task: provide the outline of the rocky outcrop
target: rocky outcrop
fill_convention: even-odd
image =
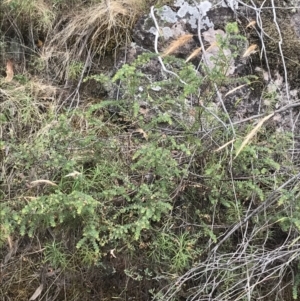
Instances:
[[[264,113],[287,105],[297,100],[299,93],[297,87],[300,80],[299,63],[300,54],[296,51],[300,46],[299,38],[300,26],[299,15],[286,10],[276,9],[276,22],[274,22],[273,10],[259,10],[249,6],[229,7],[222,7],[214,6],[208,1],[190,4],[182,0],[176,0],[174,5],[156,8],[137,22],[133,32],[133,42],[127,51],[126,61],[120,59],[117,70],[125,63],[132,63],[141,54],[146,52],[154,54],[150,60],[137,68],[144,76],[145,82],[141,81],[135,96],[136,101],[144,108],[150,109],[156,114],[154,109],[144,100],[145,90],[145,85],[151,86],[150,93],[154,93],[156,98],[163,97],[173,88],[173,94],[176,95],[176,86],[171,87],[172,80],[176,78],[172,70],[177,73],[181,70],[168,65],[170,69],[166,70],[163,62],[169,60],[163,56],[167,53],[172,56],[183,59],[183,63],[188,61],[194,63],[195,73],[200,77],[207,77],[203,68],[203,62],[212,70],[220,53],[219,47],[216,42],[216,35],[226,36],[225,26],[229,23],[234,22],[238,24],[239,34],[245,37],[244,42],[232,39],[232,44],[236,49],[234,56],[231,49],[222,47],[222,54],[229,58],[227,69],[225,70],[226,80],[218,85],[218,95],[214,93],[213,82],[204,82],[199,88],[202,99],[206,97],[206,90],[211,92],[209,101],[220,107],[219,97],[223,98],[227,110],[233,121]],[[289,128],[289,111],[281,113],[275,122],[277,127]],[[122,98],[126,89],[121,84],[118,88],[118,96]],[[246,50],[252,45],[257,45],[249,55],[243,56]],[[174,41],[180,41],[180,46],[170,50]],[[252,80],[245,84],[243,78],[252,76]],[[110,91],[111,98],[116,95],[115,91]],[[281,35],[283,40],[281,44],[277,43]],[[192,53],[198,49],[196,55],[190,58]],[[190,101],[190,106],[195,105],[194,101]],[[234,5],[234,0],[226,2]],[[203,47],[206,51],[203,57]],[[169,88],[168,92],[163,89]]]

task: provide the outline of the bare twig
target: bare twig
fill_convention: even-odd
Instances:
[[[194,0],[195,5],[197,8],[199,12],[198,21],[198,39],[199,39],[203,54],[203,59],[204,63],[208,66],[208,61],[205,48],[204,49],[204,44],[202,39],[201,32],[202,18],[202,14],[203,14],[200,8],[198,7],[196,2]],[[222,106],[223,110],[225,113],[229,121],[233,134],[234,138],[235,136],[235,130],[233,124],[225,106],[221,95],[216,84],[214,83],[213,85],[217,95],[218,99]]]
[[[187,83],[182,80],[177,74],[167,69],[166,68],[158,51],[158,45],[159,31],[159,27],[156,19],[154,13],[154,6],[152,6],[150,12],[151,12],[151,16],[154,22],[156,29],[155,38],[155,42],[154,46],[156,54],[158,55],[158,59],[162,67],[163,71],[174,76],[179,79],[179,81],[185,85],[187,85]]]

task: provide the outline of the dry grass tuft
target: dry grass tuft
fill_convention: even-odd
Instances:
[[[87,58],[92,58],[96,55],[103,57],[105,53],[110,52],[121,46],[128,44],[130,41],[130,32],[137,18],[142,11],[144,0],[105,0],[98,4],[80,9],[74,10],[64,17],[55,27],[51,36],[45,44],[43,51],[43,58],[48,59],[48,63],[53,65],[53,57],[61,70],[67,70],[71,61],[80,61]],[[61,78],[62,72],[59,73]]]
[[[193,35],[192,34],[188,34],[186,35],[180,36],[178,39],[174,40],[164,52],[162,55],[162,56],[166,56],[171,54],[173,53],[179,48],[187,43],[192,39]]]
[[[48,30],[51,28],[56,16],[51,4],[46,3],[50,1],[38,0],[25,1],[23,0],[15,0],[13,1],[7,0],[0,4],[0,9],[7,12],[15,18],[13,26],[17,25],[22,27],[21,25],[26,26],[30,23],[34,23],[35,29]],[[13,5],[13,9],[11,5]]]
[[[247,145],[248,145],[251,140],[256,134],[260,129],[265,122],[273,116],[274,116],[274,112],[266,116],[258,122],[258,123],[245,138],[242,143],[238,150],[237,150],[235,158],[239,157],[238,156],[245,147]]]
[[[36,79],[32,79],[30,83],[31,95],[37,100],[53,100],[55,99],[58,92],[58,88],[50,84],[44,83],[41,81]]]
[[[244,58],[250,56],[250,55],[255,53],[258,51],[256,50],[258,46],[255,44],[253,44],[249,46],[246,50],[242,56],[242,58]]]
[[[201,47],[197,48],[189,55],[189,56],[186,60],[186,62],[188,62],[197,56],[201,53],[202,49]]]
[[[46,29],[52,26],[53,22],[55,18],[55,15],[50,5],[48,5],[45,1],[41,0],[36,0],[38,1],[32,1],[32,5],[33,5],[32,9],[37,17],[37,22],[42,29]]]

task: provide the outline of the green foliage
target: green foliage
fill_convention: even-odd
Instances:
[[[298,262],[297,271],[294,277],[293,286],[292,290],[293,300],[298,300],[298,297],[299,293],[298,293],[300,285],[300,277],[299,268],[300,264]]]
[[[67,74],[68,72],[68,77],[73,80],[78,79],[82,72],[83,68],[84,67],[82,62],[79,62],[73,61],[69,63]]]
[[[62,224],[66,224],[66,226],[70,226],[78,224],[78,223],[83,225],[82,234],[83,238],[78,243],[78,248],[86,241],[91,242],[96,252],[99,252],[99,248],[96,242],[99,241],[99,233],[95,230],[97,225],[100,223],[99,216],[95,215],[96,209],[99,203],[90,196],[80,192],[74,191],[67,195],[57,191],[56,193],[39,197],[33,200],[22,209],[19,216],[16,218],[20,228],[20,234],[23,235],[27,233],[31,238],[37,230],[50,228],[55,228]]]
[[[286,151],[291,142],[291,137],[264,125],[252,140],[234,160],[234,155],[251,127],[230,123],[233,113],[225,110],[215,100],[215,88],[251,82],[254,77],[230,78],[228,72],[246,39],[239,34],[237,24],[233,23],[226,26],[226,35],[217,37],[218,55],[211,58],[213,65],[201,64],[198,70],[191,64],[172,56],[164,58],[164,64],[179,77],[166,74],[159,79],[146,75],[144,71],[156,59],[156,54],[144,53],[131,64],[124,64],[111,79],[106,75],[98,74],[85,78],[85,82],[91,79],[99,82],[108,90],[116,91],[121,99],[108,99],[91,104],[87,102],[78,109],[68,112],[46,109],[38,103],[29,89],[30,79],[23,75],[14,77],[20,88],[15,89],[9,85],[5,86],[7,96],[1,105],[0,120],[3,126],[0,148],[3,167],[0,215],[1,244],[13,234],[17,236],[42,237],[49,231],[56,241],[45,242],[44,261],[56,268],[66,269],[73,254],[78,255],[79,264],[104,266],[100,259],[113,249],[129,249],[133,258],[148,262],[155,267],[151,271],[133,266],[123,270],[124,274],[132,280],[141,282],[155,276],[165,278],[167,283],[173,280],[168,275],[179,275],[194,265],[212,243],[216,244],[231,226],[241,221],[246,214],[264,202],[272,192],[283,184],[296,169]],[[296,188],[281,190],[277,207],[269,209],[265,214],[272,214],[271,220],[278,223],[283,231],[300,230],[300,207]],[[239,277],[239,269],[233,270],[226,269],[213,277],[225,279],[219,289],[225,291],[230,289]],[[259,229],[256,239],[261,242],[266,230],[271,238],[271,230],[263,217],[257,216],[249,222],[249,229],[255,225]],[[78,79],[83,69],[83,62],[72,60],[66,73],[71,80]],[[236,240],[231,237],[225,243],[222,251],[227,252],[236,247]],[[292,294],[297,298],[298,278],[296,277]],[[248,243],[254,251],[260,246],[254,240]],[[10,1],[11,8],[20,6],[21,1]],[[147,245],[147,251],[138,253],[139,245]],[[63,1],[54,1],[54,5],[63,5]],[[68,241],[62,243],[63,235],[68,236]],[[22,5],[28,5],[27,9],[32,9],[27,0]],[[206,287],[207,295],[212,287]]]
[[[179,273],[185,270],[190,267],[195,260],[201,253],[201,249],[197,248],[196,245],[198,240],[196,236],[191,236],[188,232],[177,235],[174,233],[164,230],[160,233],[157,233],[154,241],[151,245],[150,251],[148,253],[149,258],[150,256],[151,261],[155,263],[155,265],[163,267],[169,270],[170,273]]]
[[[16,221],[14,221],[18,218],[18,214],[14,209],[13,211],[12,207],[7,204],[0,203],[0,222],[1,220],[0,227],[0,247],[2,247],[5,243],[7,238],[15,231],[16,227]]]
[[[219,87],[219,85],[224,84],[231,80],[228,77],[234,67],[234,61],[240,54],[240,48],[244,48],[246,43],[246,38],[239,34],[237,23],[228,23],[226,26],[224,35],[218,34],[216,36],[215,46],[212,47],[218,47],[218,54],[207,57],[208,65],[204,64],[203,66],[208,77],[208,83],[216,83]],[[244,81],[249,82],[250,77],[238,79],[242,82]]]
[[[62,268],[63,269],[67,268],[69,260],[69,259],[66,253],[66,249],[62,247],[62,243],[57,243],[53,242],[45,245],[44,258],[45,263],[48,263],[54,269]]]
[[[172,151],[180,150],[189,153],[188,148],[182,144],[177,144],[174,139],[166,139],[163,147],[159,144],[157,135],[149,135],[148,140],[144,139],[140,147],[133,151],[131,157],[122,158],[122,145],[114,135],[118,134],[118,129],[111,129],[97,117],[97,111],[105,109],[105,104],[92,106],[85,112],[77,112],[69,116],[61,114],[57,120],[48,121],[48,125],[42,126],[30,139],[16,145],[13,139],[11,145],[12,150],[6,162],[13,162],[14,166],[22,166],[22,172],[27,175],[32,173],[34,168],[35,180],[42,179],[46,173],[57,186],[47,186],[43,188],[43,193],[32,198],[30,202],[24,205],[12,219],[15,224],[3,223],[8,236],[13,230],[17,230],[22,235],[27,234],[31,237],[44,231],[48,228],[52,228],[54,232],[62,227],[66,229],[80,229],[76,244],[79,249],[87,245],[91,246],[96,254],[101,255],[101,247],[119,241],[129,243],[139,239],[143,230],[151,228],[151,223],[160,221],[162,217],[170,211],[172,200],[170,195],[176,186],[176,179],[184,175],[185,171],[172,156]],[[114,203],[120,198],[126,205],[119,208]],[[22,114],[22,122],[27,123],[31,115]],[[139,181],[130,180],[130,174],[135,174]],[[88,128],[78,127],[78,123],[86,124],[88,119]],[[153,177],[153,181],[139,182],[148,177]],[[128,160],[133,162],[128,168],[127,164]],[[91,262],[91,256],[83,260]],[[9,207],[2,212],[6,215]],[[70,153],[68,149],[77,150]],[[8,219],[12,217],[9,211]],[[105,138],[111,136],[110,140]]]
[[[18,23],[21,21],[22,26],[26,26],[26,21],[30,20],[30,22],[37,22],[34,24],[38,24],[38,27],[44,29],[52,25],[55,15],[52,9],[48,6],[41,2],[37,0],[14,0],[10,1],[4,1],[3,4],[0,4],[0,9],[2,5],[2,9],[12,11],[17,18],[25,18],[22,20],[20,19]]]

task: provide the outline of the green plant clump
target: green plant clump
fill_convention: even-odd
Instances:
[[[162,59],[171,72],[159,78],[148,76],[144,70],[157,58],[157,54],[147,53],[141,55],[131,64],[124,64],[111,79],[102,73],[87,77],[82,81],[87,82],[92,79],[116,93],[121,98],[92,101],[66,108],[60,103],[41,102],[36,93],[32,79],[18,76],[13,84],[6,82],[1,90],[1,108],[0,117],[2,124],[0,143],[1,174],[0,233],[2,248],[8,241],[12,250],[12,237],[36,241],[42,245],[42,263],[55,269],[74,270],[99,268],[103,273],[101,280],[112,279],[116,270],[124,292],[127,285],[138,282],[143,283],[155,300],[177,300],[181,298],[201,298],[213,300],[245,300],[253,290],[253,297],[258,298],[264,284],[268,287],[272,286],[271,278],[284,283],[283,270],[288,268],[283,259],[290,254],[289,265],[293,265],[299,255],[293,246],[298,241],[290,233],[298,233],[300,226],[298,186],[292,175],[297,179],[298,169],[288,152],[293,137],[285,132],[275,131],[263,118],[256,126],[246,122],[234,122],[235,113],[224,103],[219,91],[222,86],[232,90],[238,85],[250,85],[257,77],[230,78],[228,71],[240,54],[238,45],[245,42],[235,22],[226,25],[226,35],[217,37],[218,55],[211,58],[211,64],[203,62],[198,67],[172,56]],[[77,56],[68,63],[67,79],[78,80],[84,73],[84,65]],[[297,273],[292,290],[295,299],[298,295],[299,277]],[[277,248],[276,239],[280,240],[281,247],[277,268],[277,253],[268,250]],[[20,1],[11,1],[11,6],[20,6]],[[62,1],[55,1],[56,5],[62,5]]]

